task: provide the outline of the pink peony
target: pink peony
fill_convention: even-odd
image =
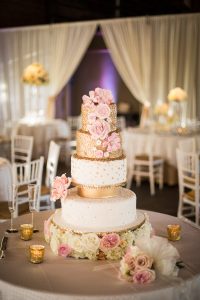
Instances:
[[[61,177],[57,176],[54,180],[52,185],[51,198],[52,201],[56,201],[58,199],[62,198],[66,198],[67,194],[67,191],[71,183],[71,178],[67,178],[65,174],[61,174],[63,175]]]
[[[58,254],[61,256],[66,257],[70,255],[72,251],[72,249],[69,245],[65,244],[60,244],[59,248],[58,249]]]
[[[118,134],[114,132],[103,141],[102,146],[107,148],[107,151],[110,152],[117,151],[121,146],[119,134]]]
[[[140,269],[142,270],[138,270],[133,273],[132,276],[133,283],[134,283],[140,284],[149,283],[155,280],[156,277],[155,272],[155,271],[148,269]]]
[[[104,154],[102,150],[96,150],[95,153],[95,157],[97,158],[101,158],[105,155]]]
[[[153,259],[149,256],[145,254],[141,253],[142,254],[138,254],[135,258],[135,264],[138,269],[142,269],[151,268],[153,263]]]
[[[116,248],[120,243],[120,236],[116,233],[109,233],[111,234],[107,234],[102,237],[100,244],[100,248],[102,251],[106,251],[107,250]]]
[[[93,124],[89,125],[88,124],[88,129],[90,133],[91,134],[93,139],[105,139],[110,131],[110,127],[109,123],[104,120],[96,120]]]
[[[101,103],[97,105],[95,109],[95,113],[98,118],[103,119],[107,119],[110,115],[110,109],[108,105],[103,103]]]

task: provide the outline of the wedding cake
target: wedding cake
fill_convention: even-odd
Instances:
[[[64,174],[60,177],[56,177],[52,186],[52,193],[51,198],[54,200],[61,199],[61,209],[58,209],[45,223],[45,238],[54,253],[64,256],[70,256],[78,258],[101,259],[120,259],[124,254],[128,246],[132,245],[137,237],[150,236],[151,226],[146,217],[143,213],[136,211],[136,196],[134,192],[121,186],[125,184],[127,171],[126,158],[123,152],[120,131],[117,127],[117,114],[116,107],[111,92],[108,90],[97,88],[93,91],[89,91],[89,96],[83,96],[83,103],[81,109],[81,115],[82,119],[81,128],[77,131],[76,140],[77,143],[76,152],[71,159],[71,174],[72,178],[67,178]],[[69,189],[68,188],[71,183],[76,187]]]

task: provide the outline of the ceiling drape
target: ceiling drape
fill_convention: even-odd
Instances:
[[[147,101],[154,106],[158,100],[167,101],[167,95],[170,89],[179,86],[186,90],[188,94],[188,107],[187,112],[189,117],[196,118],[198,96],[200,95],[200,87],[197,83],[200,79],[200,70],[199,65],[200,55],[199,51],[200,37],[200,14],[193,15],[179,15],[132,18],[117,20],[102,21],[101,26],[106,44],[110,51],[111,56],[118,71],[127,86],[133,95],[143,104]]]

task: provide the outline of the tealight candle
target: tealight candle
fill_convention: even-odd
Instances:
[[[180,240],[181,236],[181,226],[177,224],[172,224],[174,225],[168,225],[167,227],[168,239],[172,241],[176,241]]]
[[[43,262],[45,249],[45,246],[41,245],[30,245],[29,248],[29,258],[30,262],[35,263],[35,264]]]
[[[20,238],[23,240],[28,241],[26,240],[30,240],[32,239],[33,231],[33,225],[29,224],[23,224],[21,225],[20,226]]]

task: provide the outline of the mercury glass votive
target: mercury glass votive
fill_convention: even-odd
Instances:
[[[181,226],[178,224],[171,224],[173,225],[169,225],[167,226],[168,240],[172,241],[176,241],[180,240],[181,236]]]
[[[31,224],[23,224],[21,225],[20,226],[20,238],[23,240],[27,241],[32,239],[33,231],[33,225]]]
[[[30,245],[29,248],[29,258],[30,262],[35,263],[33,264],[41,263],[43,262],[45,250],[45,246],[41,245]]]

